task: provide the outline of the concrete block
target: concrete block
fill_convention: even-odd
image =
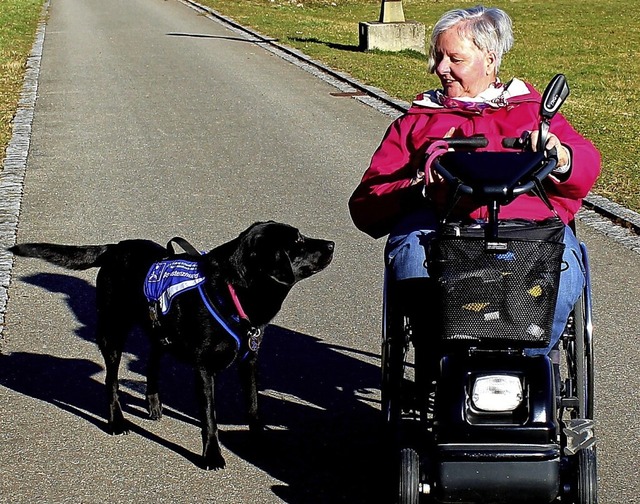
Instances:
[[[359,22],[359,47],[361,51],[372,50],[392,51],[413,50],[426,54],[425,43],[425,24],[415,21],[385,23],[379,22]]]

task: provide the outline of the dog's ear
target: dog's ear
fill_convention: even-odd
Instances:
[[[295,282],[295,277],[289,256],[288,256],[284,250],[280,249],[275,251],[270,266],[269,266],[267,261],[265,272],[267,274],[273,279],[278,282],[285,285],[293,285]]]
[[[257,223],[252,226],[239,237],[239,243],[235,262],[246,281],[251,282],[254,275],[266,276],[283,285],[293,285],[296,281],[291,261],[282,244],[282,237],[264,231],[274,223],[268,222],[266,223]]]

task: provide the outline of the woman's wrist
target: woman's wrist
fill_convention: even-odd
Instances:
[[[424,171],[417,171],[413,178],[410,181],[410,185],[413,186],[424,182],[425,176],[425,175]]]

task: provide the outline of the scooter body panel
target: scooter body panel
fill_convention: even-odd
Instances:
[[[559,429],[556,414],[553,373],[550,359],[546,356],[528,357],[503,353],[482,353],[475,355],[447,355],[442,360],[437,392],[433,431],[435,446],[433,461],[435,479],[433,483],[435,494],[440,502],[524,503],[529,502],[550,503],[557,497],[560,487],[560,467],[561,451],[558,442]],[[516,377],[522,385],[521,403],[510,411],[481,411],[473,404],[474,384],[477,379],[486,376],[505,376]]]

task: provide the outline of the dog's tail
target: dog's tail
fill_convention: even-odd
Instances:
[[[82,270],[101,266],[105,257],[114,245],[97,245],[75,246],[44,243],[22,243],[9,248],[8,250],[14,254],[19,256],[43,259],[48,262],[69,269],[78,270]]]

